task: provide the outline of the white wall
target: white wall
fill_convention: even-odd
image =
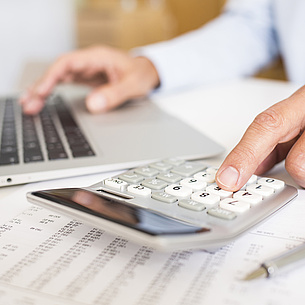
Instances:
[[[18,83],[25,65],[29,62],[41,61],[44,62],[53,60],[61,54],[75,48],[75,9],[74,4],[75,0],[0,0],[0,94],[12,93],[17,90]]]

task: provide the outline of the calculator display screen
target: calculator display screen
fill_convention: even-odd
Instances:
[[[208,232],[208,228],[201,227],[192,225],[176,220],[146,209],[125,203],[120,200],[110,199],[102,195],[91,192],[87,190],[76,188],[58,189],[34,192],[33,195],[76,210],[80,212],[86,213],[138,230],[153,235],[161,235],[190,234]]]

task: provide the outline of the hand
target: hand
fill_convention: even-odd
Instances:
[[[243,187],[253,173],[260,175],[270,169],[277,163],[286,158],[285,165],[288,172],[300,186],[305,187],[305,136],[304,132],[305,126],[305,86],[304,86],[287,99],[279,102],[257,116],[247,130],[239,143],[231,152],[224,161],[218,171],[216,178],[217,184],[222,188],[226,190],[235,191]]]
[[[146,95],[159,84],[159,76],[153,64],[146,57],[132,57],[126,52],[116,49],[108,47],[93,47],[87,49],[75,51],[59,58],[49,69],[44,76],[23,95],[20,100],[24,112],[31,115],[36,114],[42,109],[46,98],[52,91],[56,85],[62,82],[72,82],[90,85],[94,88],[90,95],[86,98],[86,105],[89,111],[93,113],[104,112],[116,107],[129,99]]]

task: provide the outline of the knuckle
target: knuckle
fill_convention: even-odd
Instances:
[[[252,126],[258,130],[261,131],[266,132],[278,133],[285,125],[285,120],[282,114],[278,111],[270,108],[256,116],[256,117],[253,122]]]

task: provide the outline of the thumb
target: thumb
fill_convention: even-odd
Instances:
[[[128,100],[128,99],[133,98],[139,96],[134,88],[135,86],[126,78],[114,83],[108,83],[101,86],[93,90],[86,100],[86,105],[88,109],[91,113],[100,113],[108,111],[122,104]]]

